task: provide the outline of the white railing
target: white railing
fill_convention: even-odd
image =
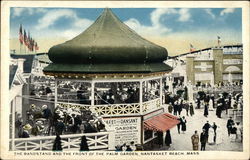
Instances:
[[[122,104],[113,104],[95,105],[95,106],[79,104],[72,103],[68,103],[58,102],[59,105],[65,108],[77,108],[81,109],[90,110],[93,112],[95,112],[99,115],[105,116],[109,115],[140,115],[141,113],[145,114],[155,110],[161,107],[160,102],[160,98],[158,98],[153,100],[147,101],[142,103],[142,108],[141,110],[140,103]],[[141,111],[142,109],[142,113]]]
[[[155,99],[150,101],[145,102],[144,101],[142,105],[143,113],[147,113],[156,109],[160,108],[161,107],[160,102],[160,98]]]
[[[111,132],[101,132],[97,133],[90,133],[65,135],[61,135],[62,149],[65,150],[78,150],[80,149],[81,137],[85,135],[86,136],[88,145],[90,150],[114,150],[113,146],[111,145],[115,143],[111,141],[115,139],[110,135],[114,133]],[[48,136],[44,137],[40,137],[20,138],[14,139],[14,148],[11,150],[18,151],[42,151],[52,151],[54,141],[56,137],[57,136]]]
[[[129,104],[118,104],[102,105],[95,105],[95,112],[99,115],[136,115],[140,114],[140,104],[138,103],[133,103]]]

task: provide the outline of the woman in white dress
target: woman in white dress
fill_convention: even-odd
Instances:
[[[213,107],[213,100],[211,98],[209,101],[209,111],[213,111],[214,110]]]
[[[223,139],[222,136],[223,138],[222,133],[220,128],[218,125],[216,132],[216,144],[221,144],[223,140]]]
[[[237,131],[236,129],[236,140],[239,142],[241,142],[242,126],[241,127],[240,122],[237,122],[235,128],[236,126]]]
[[[208,144],[214,144],[214,139],[215,133],[214,135],[214,130],[211,126],[209,129],[208,135],[209,134],[208,140]]]

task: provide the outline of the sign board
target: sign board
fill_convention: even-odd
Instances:
[[[238,64],[242,64],[243,62],[243,60],[241,59],[224,59],[223,62],[223,64],[230,65],[236,64],[234,65]]]
[[[136,143],[134,144],[140,144],[141,134],[141,118],[139,117],[121,117],[117,118],[104,118],[105,123],[109,126],[110,130],[114,130],[115,132],[113,139],[114,137],[115,139],[115,146],[117,145],[121,145],[125,143],[128,144],[133,141]]]

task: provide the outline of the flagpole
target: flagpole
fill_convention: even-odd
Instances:
[[[20,53],[21,55],[21,42],[19,41]]]

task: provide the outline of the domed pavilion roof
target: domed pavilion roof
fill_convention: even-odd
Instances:
[[[161,72],[169,72],[172,68],[162,62],[167,59],[168,54],[166,49],[151,42],[143,38],[136,33],[123,23],[114,15],[110,9],[106,8],[103,12],[92,25],[79,35],[72,39],[61,44],[51,47],[48,53],[49,59],[54,63],[52,63],[44,69],[44,73],[50,75],[64,75],[66,76],[71,74],[80,76],[84,75],[99,74],[143,74]]]

